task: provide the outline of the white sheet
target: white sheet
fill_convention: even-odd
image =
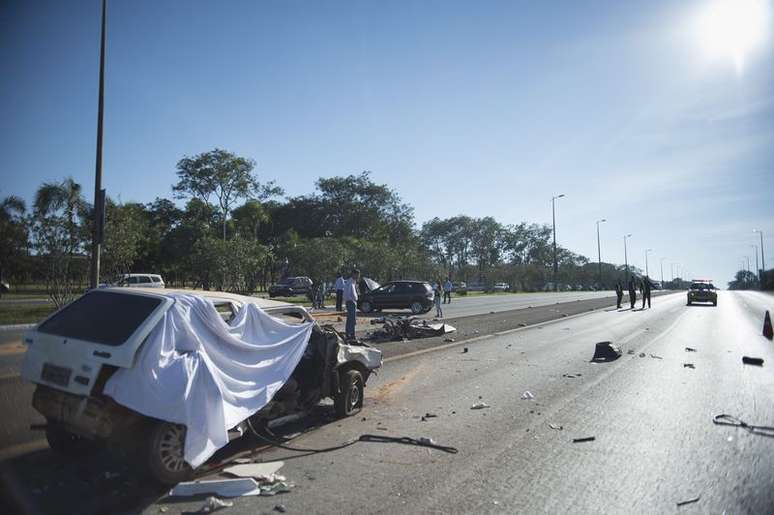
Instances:
[[[313,327],[313,322],[291,325],[269,315],[255,305],[244,305],[230,325],[225,323],[209,300],[196,296],[180,294],[175,296],[175,302],[149,336],[139,353],[135,366],[130,369],[119,369],[106,384],[104,392],[117,402],[144,415],[175,423],[184,424],[187,429],[184,458],[193,468],[201,465],[228,441],[227,431],[265,406],[288,379],[303,355]]]

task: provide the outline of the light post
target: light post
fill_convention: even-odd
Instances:
[[[624,241],[625,261],[625,273],[626,281],[628,284],[629,278],[628,258],[627,249],[627,239],[631,237],[632,235],[633,234],[628,234],[623,237]]]
[[[766,269],[765,264],[763,238],[763,230],[754,229],[752,233],[759,233],[760,239],[761,266],[759,280],[761,284],[761,287],[763,287],[763,272],[764,274]]]
[[[645,250],[645,255],[646,273],[646,277],[649,277],[648,257],[648,253],[652,251],[653,250],[649,248]]]
[[[757,245],[751,244],[750,246],[754,249],[755,263],[756,276],[760,275],[759,274],[759,270],[758,265],[759,265],[758,260],[758,249]]]
[[[558,290],[557,280],[558,270],[558,266],[556,244],[556,236],[555,201],[566,196],[563,194],[552,197],[552,217],[553,239],[553,258],[554,262],[553,271],[553,281],[554,291]]]
[[[661,287],[664,288],[664,280],[663,267],[663,263],[666,258],[662,257],[661,259],[660,257],[660,267],[661,283]]]
[[[95,288],[99,285],[100,267],[100,254],[104,228],[105,193],[102,189],[102,158],[103,134],[104,88],[104,76],[106,33],[106,0],[102,0],[101,34],[98,103],[97,135],[95,177],[94,206],[95,210],[90,273],[90,287]]]
[[[596,221],[597,240],[598,246],[598,265],[599,285],[600,289],[602,286],[602,274],[601,257],[601,253],[600,234],[599,227],[600,223],[606,222],[606,219],[603,219]]]

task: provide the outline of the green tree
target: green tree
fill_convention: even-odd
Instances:
[[[283,193],[273,182],[261,184],[253,173],[255,164],[253,160],[241,157],[221,149],[217,149],[182,159],[177,163],[178,182],[172,188],[178,198],[194,197],[209,205],[213,197],[221,218],[223,240],[225,241],[228,216],[233,205],[241,198],[254,198],[263,199]]]
[[[34,246],[44,265],[44,274],[47,292],[51,300],[59,307],[72,300],[82,286],[87,267],[84,249],[90,230],[88,221],[89,207],[82,196],[81,187],[71,177],[59,183],[43,183],[36,192],[32,220],[32,232],[34,236]]]
[[[145,208],[140,204],[117,204],[108,199],[107,206],[103,263],[103,269],[106,277],[112,277],[132,271],[132,266],[140,256],[143,246],[147,248],[147,243],[145,239]]]
[[[26,211],[26,206],[23,200],[15,196],[9,196],[0,201],[0,281],[9,280],[18,270],[28,247],[28,231],[25,217]]]

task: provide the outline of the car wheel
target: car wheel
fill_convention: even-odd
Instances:
[[[364,313],[370,313],[373,309],[373,308],[372,304],[368,301],[362,301],[360,305],[360,310]]]
[[[692,305],[692,301],[688,300],[687,303],[688,306]]]
[[[337,415],[342,418],[356,414],[362,409],[364,393],[364,382],[362,374],[356,370],[348,370],[341,378],[341,391],[334,397],[334,404]]]
[[[713,301],[713,306],[717,306],[717,301]]]
[[[184,450],[186,429],[183,425],[166,422],[157,422],[151,427],[146,459],[146,465],[153,477],[161,483],[167,485],[173,485],[189,479],[193,476],[193,471],[189,464],[184,460]]]
[[[72,457],[81,458],[85,455],[95,450],[95,443],[88,439],[69,432],[60,425],[55,423],[50,423],[46,425],[45,435],[50,448],[55,452],[62,455]]]
[[[417,315],[423,312],[424,308],[424,307],[421,302],[417,301],[411,302],[410,309],[412,313],[412,314]]]

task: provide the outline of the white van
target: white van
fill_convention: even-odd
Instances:
[[[131,274],[122,274],[116,282],[116,286],[127,287],[158,288],[164,288],[165,284],[162,277],[156,274],[129,273]]]

